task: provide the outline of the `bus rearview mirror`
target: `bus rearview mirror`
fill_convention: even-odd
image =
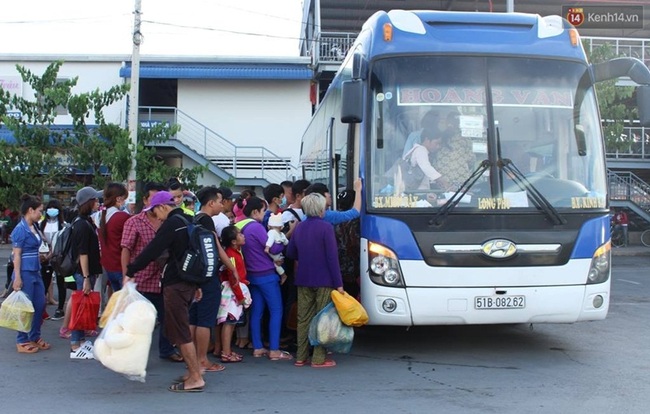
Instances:
[[[341,97],[342,101],[341,112],[341,123],[360,123],[363,119],[363,99],[362,101],[363,93],[363,83],[360,79],[356,79],[342,82],[342,90]]]

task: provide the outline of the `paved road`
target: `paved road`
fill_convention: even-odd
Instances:
[[[535,325],[532,331],[525,325],[415,328],[410,329],[369,327],[358,330],[354,348],[349,355],[336,356],[339,366],[330,370],[298,368],[287,362],[275,362],[246,355],[243,363],[229,365],[225,372],[206,374],[207,387],[203,394],[178,395],[164,390],[182,371],[181,365],[158,360],[152,352],[146,383],[131,382],[104,368],[95,361],[69,361],[67,342],[55,336],[60,322],[45,321],[43,336],[54,344],[52,350],[31,355],[20,355],[15,352],[13,332],[0,329],[0,369],[3,386],[0,413],[24,411],[54,413],[77,411],[99,413],[175,413],[181,411],[196,413],[233,412],[242,413],[330,413],[334,412],[375,413],[615,413],[646,413],[650,404],[650,329],[648,322],[650,311],[650,284],[647,273],[648,257],[615,257],[612,302],[609,318],[604,321],[566,325]]]

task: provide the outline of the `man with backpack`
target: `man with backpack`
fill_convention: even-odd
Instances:
[[[216,321],[221,299],[221,283],[217,273],[202,285],[203,297],[201,301],[193,303],[190,308],[190,327],[196,348],[200,366],[204,372],[217,372],[226,369],[222,364],[212,363],[207,359],[207,354],[210,343],[210,332]],[[200,211],[194,218],[194,224],[202,226],[216,235],[216,228],[212,218],[223,211],[223,196],[221,191],[215,187],[203,187],[196,195],[200,205]],[[221,263],[216,264],[217,270],[222,263],[231,270],[237,279],[239,278],[236,268],[230,260],[219,242],[218,237],[214,237]]]
[[[202,392],[205,385],[190,330],[189,321],[189,308],[193,300],[201,301],[202,291],[197,284],[184,281],[180,275],[180,268],[189,243],[188,227],[187,222],[192,222],[192,217],[187,216],[182,212],[181,208],[176,206],[173,195],[166,191],[160,191],[152,195],[149,206],[142,211],[151,211],[162,223],[155,236],[139,255],[127,267],[126,278],[133,278],[134,274],[143,269],[151,262],[168,252],[168,257],[162,278],[164,309],[164,333],[171,343],[177,346],[187,366],[188,371],[181,382],[173,384],[167,389],[174,392]]]

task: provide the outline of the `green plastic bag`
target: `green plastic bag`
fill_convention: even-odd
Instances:
[[[24,292],[20,291],[14,291],[9,295],[0,308],[0,327],[4,327],[10,329],[22,332],[29,332],[31,329],[34,313],[34,308],[30,300]]]

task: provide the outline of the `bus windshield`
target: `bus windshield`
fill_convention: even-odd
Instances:
[[[467,190],[455,209],[506,210],[535,209],[530,192],[536,191],[554,208],[567,210],[601,209],[606,207],[605,159],[595,95],[586,65],[569,61],[512,57],[409,56],[378,59],[371,65],[370,80],[372,117],[368,127],[370,159],[369,170],[372,180],[369,184],[371,209],[437,209],[456,193]],[[472,183],[467,180],[479,169]]]

